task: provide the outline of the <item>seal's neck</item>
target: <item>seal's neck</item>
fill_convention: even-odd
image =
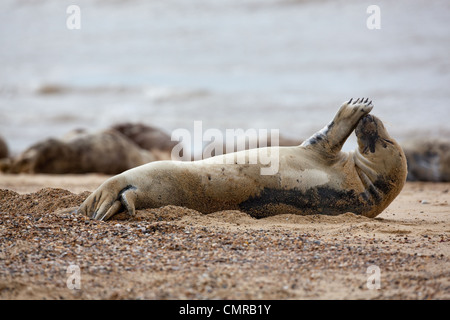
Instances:
[[[359,172],[361,172],[365,174],[363,175],[369,179],[371,183],[375,182],[378,178],[379,174],[375,167],[376,165],[371,161],[367,158],[366,158],[362,152],[361,148],[357,148],[353,153],[353,159],[356,166],[359,170]],[[363,178],[362,178],[362,180],[367,180]]]

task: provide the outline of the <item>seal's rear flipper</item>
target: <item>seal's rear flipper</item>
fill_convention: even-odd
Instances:
[[[136,187],[132,186],[128,186],[120,192],[119,197],[120,200],[122,204],[123,204],[127,211],[130,216],[134,216],[135,214],[135,202],[137,198],[136,189]]]
[[[103,203],[103,205],[94,213],[93,218],[98,220],[105,221],[112,217],[114,215],[119,212],[124,208],[125,208],[130,216],[134,216],[135,212],[135,202],[137,198],[136,192],[137,188],[133,186],[129,185],[122,189],[119,193],[117,199],[113,201],[108,204],[108,202]]]
[[[122,204],[120,201],[116,200],[113,204],[108,210],[103,217],[100,217],[99,220],[104,221],[108,220],[110,218],[117,213],[122,209]]]

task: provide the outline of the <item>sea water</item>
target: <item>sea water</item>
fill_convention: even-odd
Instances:
[[[16,154],[37,141],[53,136],[59,137],[74,129],[101,130],[120,122],[139,122],[158,127],[170,133],[177,128],[192,130],[194,121],[202,121],[203,128],[234,129],[279,129],[281,136],[305,139],[327,124],[332,118],[342,102],[351,98],[368,97],[374,102],[373,113],[382,119],[391,135],[401,141],[416,135],[449,135],[450,101],[450,1],[371,1],[220,0],[110,1],[105,0],[75,1],[30,1],[2,0],[0,4],[0,134],[7,142],[12,153]],[[79,9],[79,29],[68,28],[69,5],[76,5]],[[372,14],[368,9],[374,3],[379,9],[378,28],[369,28],[368,21]],[[353,148],[355,144],[353,137],[345,147]]]

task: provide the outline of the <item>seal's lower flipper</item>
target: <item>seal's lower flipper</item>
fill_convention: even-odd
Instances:
[[[117,213],[122,209],[122,204],[120,201],[116,200],[113,204],[103,215],[103,216],[98,215],[93,217],[99,220],[104,221],[105,221]]]
[[[351,99],[347,102],[344,103],[336,114],[334,118],[328,125],[308,139],[303,142],[302,146],[310,148],[316,148],[319,153],[323,151],[327,153],[336,154],[340,151],[344,143],[356,127],[360,119],[371,111],[373,107],[372,102],[367,97],[366,99],[362,98],[354,101]]]
[[[125,208],[127,212],[130,216],[135,216],[135,203],[137,198],[136,187],[129,185],[119,192],[118,197],[112,204],[109,208],[106,202],[101,206],[99,210],[94,213],[92,217],[98,220],[107,220],[111,217],[117,213],[122,209]]]

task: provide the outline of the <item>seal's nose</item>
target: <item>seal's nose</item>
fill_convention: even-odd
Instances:
[[[377,125],[376,118],[373,116],[368,114],[361,118],[355,130],[357,137],[369,136],[373,136],[377,135]]]
[[[362,118],[363,124],[365,124],[369,122],[374,122],[374,119],[372,115],[369,114],[367,115]]]

